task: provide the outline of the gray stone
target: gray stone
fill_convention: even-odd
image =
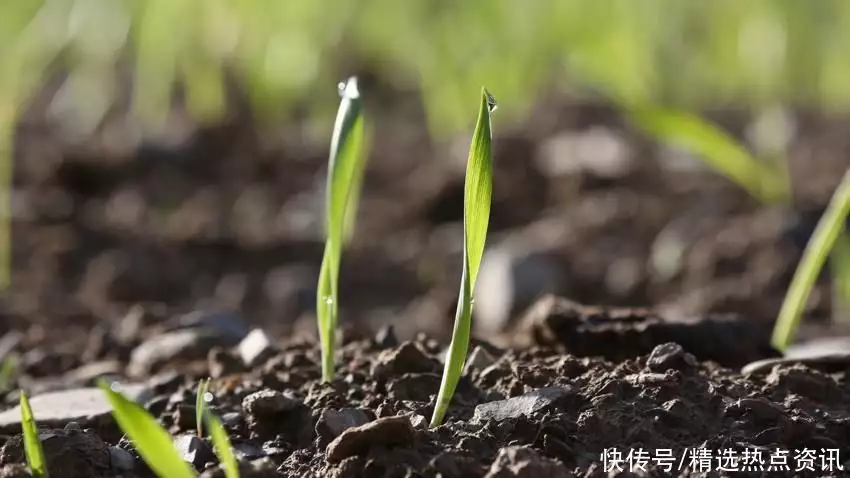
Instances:
[[[226,345],[234,345],[238,343],[248,334],[250,330],[244,319],[241,315],[230,312],[194,311],[176,318],[172,322],[172,330],[193,329],[202,329],[218,338]]]
[[[349,457],[364,454],[374,447],[386,447],[390,446],[403,447],[412,445],[416,434],[409,418],[405,416],[393,416],[378,419],[358,427],[348,428],[328,445],[326,452],[326,460],[330,463],[337,463]]]
[[[496,362],[496,358],[491,355],[487,350],[480,346],[476,346],[469,355],[464,366],[464,374],[469,374],[474,370],[481,371],[492,365]]]
[[[191,464],[195,469],[203,469],[207,463],[216,463],[217,459],[213,450],[207,442],[199,438],[193,434],[188,435],[181,435],[173,439],[174,445],[177,449],[183,460]]]
[[[247,442],[233,444],[233,448],[234,454],[238,460],[253,460],[265,456],[265,452],[259,447]]]
[[[436,361],[428,357],[417,343],[409,341],[396,348],[385,350],[379,355],[371,370],[372,375],[376,378],[388,378],[394,376],[398,376],[408,373],[436,373],[439,367]]]
[[[186,329],[166,333],[152,337],[138,346],[132,351],[128,368],[128,374],[135,376],[141,376],[153,372],[163,365],[173,360],[192,360],[205,358],[209,349],[215,346],[224,345],[220,338],[201,329]]]
[[[827,353],[820,355],[815,355],[796,357],[787,357],[761,360],[752,362],[742,368],[742,374],[767,373],[771,371],[776,365],[789,366],[799,364],[804,365],[810,368],[820,370],[826,372],[832,372],[844,370],[850,365],[850,351],[835,353]]]
[[[123,370],[123,366],[120,361],[114,360],[106,360],[89,363],[81,366],[73,370],[68,371],[64,377],[68,382],[84,385],[88,385],[94,380],[101,377],[116,376],[120,375]]]
[[[299,400],[287,394],[274,390],[266,389],[251,394],[245,397],[242,402],[243,410],[249,415],[253,416],[272,415],[293,410],[302,404]]]
[[[254,329],[240,342],[238,348],[239,354],[244,364],[250,368],[265,361],[275,354],[277,351],[271,340],[264,330],[260,329]]]
[[[567,478],[570,474],[565,466],[560,462],[547,457],[528,447],[516,446],[509,446],[500,449],[485,478]]]
[[[835,337],[821,338],[791,345],[787,348],[784,354],[786,358],[792,358],[796,359],[821,357],[827,355],[846,354],[850,354],[850,336]]]
[[[685,352],[681,345],[671,342],[655,346],[648,358],[646,363],[646,367],[655,372],[663,372],[669,369],[681,370],[699,365],[693,355]]]
[[[112,423],[111,408],[102,390],[92,387],[53,392],[31,397],[30,404],[35,418],[40,426],[60,428],[73,421],[84,427],[96,426],[105,422]],[[0,430],[12,430],[19,433],[20,421],[20,408],[17,406],[13,408],[0,413]],[[127,398],[139,402],[143,402],[150,398],[150,391],[145,385],[137,384],[123,384],[120,390]]]
[[[363,425],[369,422],[370,418],[363,410],[351,408],[339,409],[341,410],[327,409],[323,410],[316,424],[315,431],[322,441],[328,442],[336,437],[349,428]]]
[[[109,449],[111,466],[114,471],[123,472],[130,472],[136,467],[136,460],[130,453],[123,449],[116,446],[111,446]]]
[[[539,389],[517,397],[480,404],[475,408],[472,420],[478,422],[489,420],[499,421],[524,416],[528,416],[554,406],[558,401],[573,393],[569,388],[553,386]]]

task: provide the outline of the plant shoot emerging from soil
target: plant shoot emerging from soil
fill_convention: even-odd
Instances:
[[[27,396],[22,390],[20,396],[20,401],[22,432],[25,452],[27,463],[34,478],[48,478],[48,473],[44,454],[40,440],[36,423]]]
[[[462,277],[451,342],[446,358],[444,370],[430,425],[433,427],[441,425],[453,395],[467,356],[471,328],[474,288],[485,245],[491,205],[492,187],[492,168],[491,145],[492,139],[491,114],[496,108],[496,102],[486,89],[482,88],[478,117],[471,143],[467,166],[464,190],[464,251]]]
[[[316,310],[322,354],[322,374],[324,382],[330,381],[333,376],[338,307],[338,277],[343,243],[346,233],[346,219],[349,215],[348,208],[351,194],[359,190],[358,182],[362,174],[361,163],[362,159],[363,128],[362,103],[356,77],[352,77],[346,82],[340,84],[341,101],[336,120],[330,149],[326,198],[325,225],[326,241],[317,290],[317,306]]]
[[[196,406],[195,410],[196,414],[196,425],[198,438],[203,438],[203,431],[204,419],[206,412],[206,397],[209,389],[210,379],[208,378],[199,381],[196,393]]]
[[[113,390],[107,381],[100,381],[99,385],[105,394],[112,408],[112,413],[120,428],[129,436],[140,455],[156,475],[160,477],[177,478],[194,478],[196,474],[191,467],[178,453],[169,434],[150,414],[137,404],[123,396],[120,392]]]
[[[784,351],[793,339],[800,321],[803,310],[819,273],[838,237],[844,230],[846,220],[850,211],[850,170],[845,175],[832,197],[826,211],[820,219],[814,232],[807,245],[784,300],[772,335],[772,345],[780,351]]]

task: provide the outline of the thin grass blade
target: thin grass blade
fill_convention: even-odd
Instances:
[[[227,433],[220,420],[213,413],[206,413],[206,425],[211,440],[215,448],[215,452],[224,468],[226,478],[239,478],[239,470],[238,463],[233,453],[233,449]]]
[[[200,439],[203,435],[203,428],[204,418],[206,411],[206,396],[209,388],[210,378],[199,380],[199,382],[196,393],[196,405],[195,409],[196,413],[196,419],[197,435]]]
[[[362,152],[364,130],[361,98],[356,78],[352,77],[340,87],[342,97],[335,124],[330,150],[327,188],[325,225],[326,241],[317,289],[317,321],[322,350],[322,373],[324,381],[329,381],[333,377],[338,305],[338,288],[337,283],[343,243],[345,239],[347,210],[352,192],[358,190],[363,167],[361,163],[364,159]]]
[[[440,387],[430,425],[434,427],[442,423],[462,372],[467,355],[470,337],[473,303],[473,291],[485,245],[490,213],[492,193],[492,167],[491,146],[492,140],[491,113],[495,110],[496,104],[494,98],[483,88],[478,118],[471,143],[466,173],[464,200],[464,257],[461,284],[452,337],[446,360]]]
[[[832,249],[829,260],[833,283],[833,294],[834,302],[833,315],[837,320],[846,321],[850,320],[850,236],[845,228],[837,237]]]
[[[113,416],[120,427],[132,440],[138,452],[151,469],[160,477],[179,478],[194,478],[196,474],[190,465],[183,460],[174,446],[170,435],[149,413],[136,403],[128,399],[118,392],[113,390],[107,382],[101,380],[99,384],[112,407]]]
[[[847,171],[833,196],[826,210],[820,219],[813,234],[808,243],[795,273],[783,302],[772,336],[772,346],[783,352],[792,341],[801,320],[802,312],[817,278],[840,233],[844,230],[846,218],[850,212],[850,171]]]
[[[767,204],[784,200],[788,197],[789,187],[784,169],[778,162],[767,163],[756,158],[736,140],[724,131],[696,115],[690,113],[656,108],[638,108],[630,113],[631,120],[642,129],[659,139],[698,155],[710,166],[746,190],[756,199]]]
[[[22,390],[20,396],[20,406],[22,418],[22,430],[26,459],[32,475],[36,478],[48,478],[48,472],[45,458],[36,423],[27,396]]]

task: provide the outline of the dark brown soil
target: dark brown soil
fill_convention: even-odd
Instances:
[[[450,332],[459,275],[463,169],[451,145],[427,140],[421,109],[409,95],[375,89],[381,108],[355,237],[343,260],[340,303],[345,344],[334,383],[320,384],[313,312],[316,278],[322,250],[320,218],[326,141],[309,142],[304,122],[291,121],[270,132],[239,111],[219,125],[201,127],[179,118],[166,130],[177,139],[135,142],[117,110],[91,139],[69,141],[36,101],[15,133],[14,282],[0,302],[1,355],[20,354],[20,366],[3,405],[13,406],[18,386],[33,394],[91,385],[101,376],[140,381],[152,390],[144,404],[190,448],[193,463],[208,476],[223,476],[206,444],[188,439],[194,428],[194,388],[200,378],[213,376],[214,405],[241,454],[246,476],[339,477],[418,476],[611,476],[601,460],[667,450],[677,459],[671,472],[651,461],[645,476],[724,476],[716,455],[708,473],[692,468],[688,449],[750,458],[759,449],[768,465],[775,450],[788,450],[790,470],[737,467],[755,476],[791,476],[802,449],[816,450],[815,470],[801,476],[850,476],[850,472],[821,470],[829,449],[842,449],[838,464],[850,468],[850,364],[786,363],[746,376],[739,369],[749,363],[779,355],[767,345],[770,329],[803,246],[850,158],[845,119],[797,111],[798,131],[788,154],[795,192],[793,203],[765,207],[710,171],[669,165],[661,148],[628,127],[611,107],[595,103],[547,102],[523,128],[498,125],[495,141],[494,204],[488,248],[506,253],[514,270],[494,264],[478,289],[475,350],[443,427],[427,428]],[[52,476],[147,477],[131,446],[107,420],[47,430]],[[808,305],[802,336],[839,335],[850,328],[831,304],[829,276],[825,274]],[[17,476],[23,455],[17,429],[3,429],[0,476]],[[246,366],[237,344],[255,327],[272,336],[272,349]],[[740,138],[750,118],[745,112],[725,111],[712,115]],[[679,259],[659,266],[655,253],[680,249]],[[618,140],[626,158],[600,165],[612,149]],[[549,153],[570,165],[564,172],[550,169]],[[171,352],[150,351],[156,341],[176,344]],[[502,289],[499,273],[514,280],[514,288]],[[518,402],[498,401],[530,394]]]

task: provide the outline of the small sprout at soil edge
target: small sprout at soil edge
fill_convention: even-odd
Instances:
[[[239,472],[238,463],[234,455],[230,440],[220,420],[212,413],[208,412],[205,416],[207,431],[214,446],[217,455],[224,469],[226,478],[239,478]]]
[[[364,157],[362,153],[364,130],[361,98],[356,77],[352,77],[340,85],[341,101],[336,119],[330,148],[325,210],[325,225],[326,241],[317,289],[316,311],[322,355],[322,373],[323,381],[330,381],[333,375],[335,346],[338,317],[338,276],[341,258],[342,248],[346,233],[352,226],[346,224],[350,219],[349,207],[357,201],[351,199],[352,194],[359,193],[359,181],[361,180]]]
[[[22,421],[22,430],[26,459],[32,475],[36,478],[48,478],[48,473],[44,454],[40,440],[37,426],[27,396],[22,390],[20,396],[20,405]]]
[[[482,88],[478,117],[471,143],[467,166],[464,193],[464,252],[462,277],[451,342],[446,358],[443,374],[430,425],[434,427],[442,424],[464,366],[467,355],[471,329],[474,287],[484,250],[490,214],[492,190],[492,168],[491,145],[492,139],[491,114],[496,108],[495,100],[486,89]]]
[[[196,425],[198,438],[203,438],[203,429],[204,419],[206,412],[207,395],[210,383],[210,379],[208,378],[199,381],[196,393]]]
[[[138,452],[151,469],[158,477],[179,478],[194,478],[196,474],[189,464],[183,460],[174,445],[170,435],[149,413],[136,403],[128,399],[117,391],[113,390],[108,382],[101,380],[99,386],[105,394],[112,408],[112,413],[120,428],[129,436]]]
[[[793,339],[800,321],[802,313],[818,275],[824,264],[840,233],[844,231],[846,220],[850,211],[850,171],[847,171],[838,187],[834,193],[826,210],[820,219],[807,245],[790,285],[782,305],[772,336],[772,345],[780,351],[784,351]]]

